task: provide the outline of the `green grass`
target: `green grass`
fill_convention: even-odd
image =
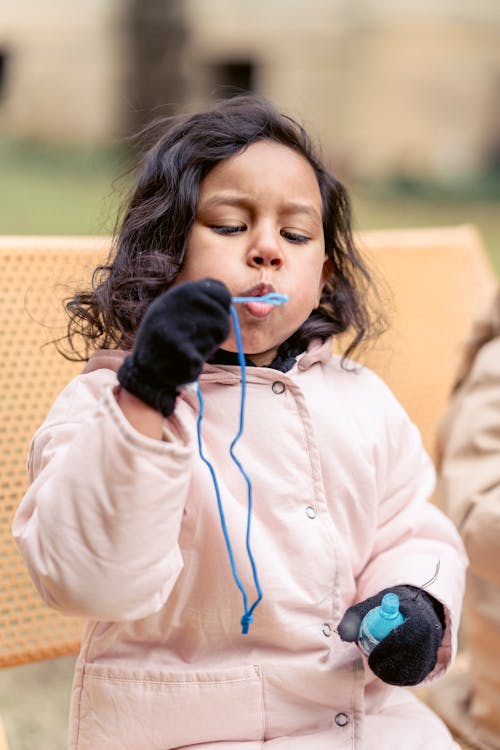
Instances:
[[[47,235],[104,234],[111,232],[127,187],[127,179],[118,177],[125,172],[125,154],[116,148],[89,149],[45,148],[29,143],[7,144],[0,145],[0,234],[43,234]],[[466,184],[445,187],[422,183],[401,177],[390,182],[375,184],[356,184],[351,188],[356,228],[363,229],[457,225],[465,223],[476,224],[482,235],[486,249],[496,270],[500,275],[500,176],[481,176]]]
[[[498,275],[500,276],[500,184],[489,190],[478,190],[473,183],[466,188],[454,190],[439,188],[434,185],[428,185],[414,190],[404,189],[396,184],[356,185],[351,191],[356,226],[361,229],[370,229],[437,226],[448,226],[471,223],[476,225],[480,232],[487,252]]]
[[[112,231],[117,211],[123,192],[123,185],[115,184],[120,170],[120,152],[111,149],[89,150],[74,150],[58,148],[42,148],[29,143],[0,146],[0,234],[84,235],[108,233]]]

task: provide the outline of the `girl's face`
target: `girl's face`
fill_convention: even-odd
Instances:
[[[272,362],[281,343],[299,328],[319,302],[322,288],[331,270],[331,264],[326,255],[323,231],[321,194],[314,170],[304,157],[286,146],[268,140],[257,142],[214,167],[202,181],[195,221],[188,237],[185,260],[175,283],[211,277],[224,281],[233,296],[260,296],[272,291],[287,294],[290,301],[277,307],[262,303],[237,304],[237,309],[245,351],[256,365],[266,365]],[[233,329],[223,348],[230,351],[238,351]]]

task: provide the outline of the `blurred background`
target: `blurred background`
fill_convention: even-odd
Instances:
[[[320,140],[328,166],[345,181],[353,194],[356,223],[361,228],[477,222],[497,270],[500,266],[498,243],[500,182],[500,0],[307,0],[75,0],[0,0],[0,233],[104,233],[111,231],[126,182],[118,180],[128,156],[127,137],[156,116],[196,110],[219,98],[247,89],[265,95],[302,122]]]
[[[241,91],[253,91],[268,97],[301,122],[321,144],[326,163],[351,189],[356,229],[476,223],[495,268],[500,272],[500,0],[247,0],[54,0],[0,0],[0,234],[105,234],[111,232],[129,180],[123,174],[133,155],[128,137],[156,116],[193,111]],[[13,750],[64,750],[66,718],[73,660],[69,658],[0,671],[0,709]]]

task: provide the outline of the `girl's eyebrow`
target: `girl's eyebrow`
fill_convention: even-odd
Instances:
[[[221,194],[213,196],[204,202],[201,207],[204,209],[208,209],[220,206],[231,206],[247,208],[252,207],[252,199],[246,196],[228,195]],[[322,217],[315,207],[307,203],[303,203],[294,201],[290,201],[283,204],[280,211],[281,215],[304,214],[317,221],[322,222]]]
[[[203,208],[211,208],[221,206],[240,206],[245,207],[252,202],[244,196],[226,195],[222,194],[213,196],[202,203]]]
[[[288,202],[283,209],[283,214],[304,214],[313,219],[317,221],[321,224],[322,222],[322,215],[311,205],[298,202]]]

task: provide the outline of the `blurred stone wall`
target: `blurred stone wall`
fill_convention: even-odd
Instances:
[[[0,51],[4,60],[4,72],[2,88],[0,92],[0,131],[14,137],[48,141],[76,143],[101,142],[113,134],[122,115],[123,67],[124,41],[117,18],[120,0],[78,0],[71,2],[64,0],[0,0]]]
[[[211,0],[186,0],[189,13],[193,100],[203,105],[214,88],[214,70],[225,60],[247,60],[253,64],[257,90],[282,105],[287,111],[298,114],[320,138],[327,156],[351,174],[372,176],[402,172],[453,177],[491,167],[500,152],[500,2],[496,0],[407,0],[403,3],[398,0],[285,0],[241,2],[218,0],[216,13]]]
[[[90,143],[105,142],[137,128],[156,115],[197,108],[243,88],[252,88],[300,119],[321,141],[326,158],[343,172],[357,177],[402,174],[453,178],[500,166],[500,0],[381,0],[109,0],[16,0],[0,0],[0,60],[4,72],[0,92],[0,132],[45,140]]]

